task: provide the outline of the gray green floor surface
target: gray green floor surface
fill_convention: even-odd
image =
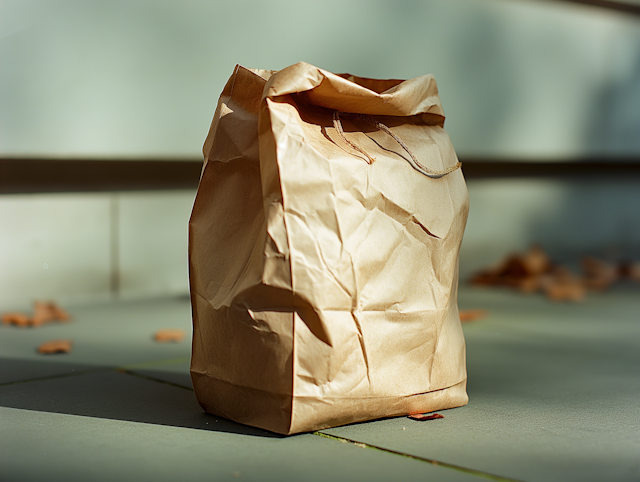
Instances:
[[[498,480],[543,481],[640,481],[640,288],[626,285],[607,293],[591,296],[581,304],[556,304],[537,296],[524,296],[509,291],[460,288],[460,307],[489,309],[488,318],[463,325],[467,344],[470,404],[443,412],[445,419],[421,422],[402,417],[350,425],[314,433],[283,437],[205,414],[194,399],[189,374],[190,305],[187,299],[118,303],[72,308],[73,322],[30,329],[0,326],[0,481],[163,480],[343,480],[356,481],[403,480],[465,481]],[[72,353],[46,356],[36,354],[36,347],[44,341],[62,338],[75,340]],[[180,343],[158,344],[151,337],[159,328],[184,328],[188,336]]]

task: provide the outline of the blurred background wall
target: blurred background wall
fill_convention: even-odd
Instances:
[[[186,157],[197,158],[220,92],[236,63],[255,68],[279,69],[302,60],[334,72],[348,72],[377,78],[410,78],[431,72],[436,76],[447,115],[447,128],[460,155],[553,158],[595,154],[636,155],[640,150],[640,24],[638,18],[598,8],[556,1],[528,0],[309,1],[185,0],[3,0],[0,7],[0,100],[0,151],[1,155]]]
[[[308,1],[28,0],[3,0],[0,4],[0,162],[4,159],[198,160],[220,92],[235,65],[276,70],[302,60],[331,71],[381,78],[409,78],[432,72],[436,77],[447,118],[445,126],[461,159],[553,162],[576,161],[576,177],[469,180],[471,213],[461,259],[463,277],[510,251],[539,242],[559,256],[590,252],[625,257],[634,256],[640,243],[638,178],[602,176],[580,179],[582,162],[635,162],[640,160],[640,15],[572,2],[535,0]],[[186,230],[194,189],[145,192],[22,193],[0,194],[0,309],[21,308],[36,298],[55,298],[67,304],[187,293]]]

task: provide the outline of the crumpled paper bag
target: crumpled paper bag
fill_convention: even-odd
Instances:
[[[197,400],[208,413],[283,434],[310,431],[360,421],[456,407],[467,403],[465,345],[457,308],[458,254],[468,213],[468,194],[454,149],[443,127],[444,116],[433,76],[427,75],[410,80],[378,80],[333,74],[303,62],[277,72],[237,67],[223,90],[204,148],[205,162],[189,225],[190,286],[194,323],[191,374]]]

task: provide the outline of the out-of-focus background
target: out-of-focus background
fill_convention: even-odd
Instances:
[[[461,256],[462,278],[507,254],[539,243],[553,255],[570,263],[587,253],[618,260],[638,258],[640,243],[640,2],[521,0],[324,1],[68,0],[4,0],[0,4],[0,309],[24,309],[35,299],[51,298],[66,304],[187,294],[187,223],[194,196],[201,151],[220,93],[235,65],[276,70],[302,60],[331,71],[380,78],[409,78],[434,73],[447,117],[445,126],[464,165],[471,198],[471,211]]]

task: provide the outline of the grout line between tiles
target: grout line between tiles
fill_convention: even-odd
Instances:
[[[190,357],[183,357],[179,358],[169,359],[152,362],[148,362],[130,365],[126,365],[118,367],[119,368],[127,370],[142,369],[150,368],[181,363],[190,360]]]
[[[14,381],[2,383],[0,383],[0,387],[18,384],[25,383],[48,380],[53,379],[64,378],[88,374],[98,372],[113,370],[113,367],[102,367],[98,368],[94,368],[75,371],[71,373],[67,373],[52,375],[37,377]]]
[[[165,380],[146,375],[134,372],[128,369],[123,368],[119,368],[115,370],[120,373],[156,382],[161,383],[186,390],[193,391],[193,388],[182,385]]]
[[[91,373],[110,371],[116,370],[119,371],[126,371],[134,369],[143,369],[153,367],[173,364],[183,362],[189,359],[188,357],[184,357],[180,358],[164,360],[155,362],[143,363],[135,365],[130,365],[122,367],[113,366],[105,367],[83,369],[66,373],[42,376],[7,382],[1,382],[0,387],[24,383],[34,382],[83,375]],[[170,384],[172,383],[150,377],[145,377],[157,381]],[[130,374],[144,378],[145,376],[131,372]],[[184,386],[176,385],[182,388],[192,389]]]
[[[347,444],[351,444],[361,448],[366,448],[380,451],[420,461],[429,463],[433,465],[441,466],[494,481],[499,482],[521,482],[517,479],[513,479],[484,472],[477,470],[464,467],[423,457],[413,455],[374,445],[367,444],[350,439],[324,433],[320,431],[317,431],[312,434],[322,437],[341,442]]]

